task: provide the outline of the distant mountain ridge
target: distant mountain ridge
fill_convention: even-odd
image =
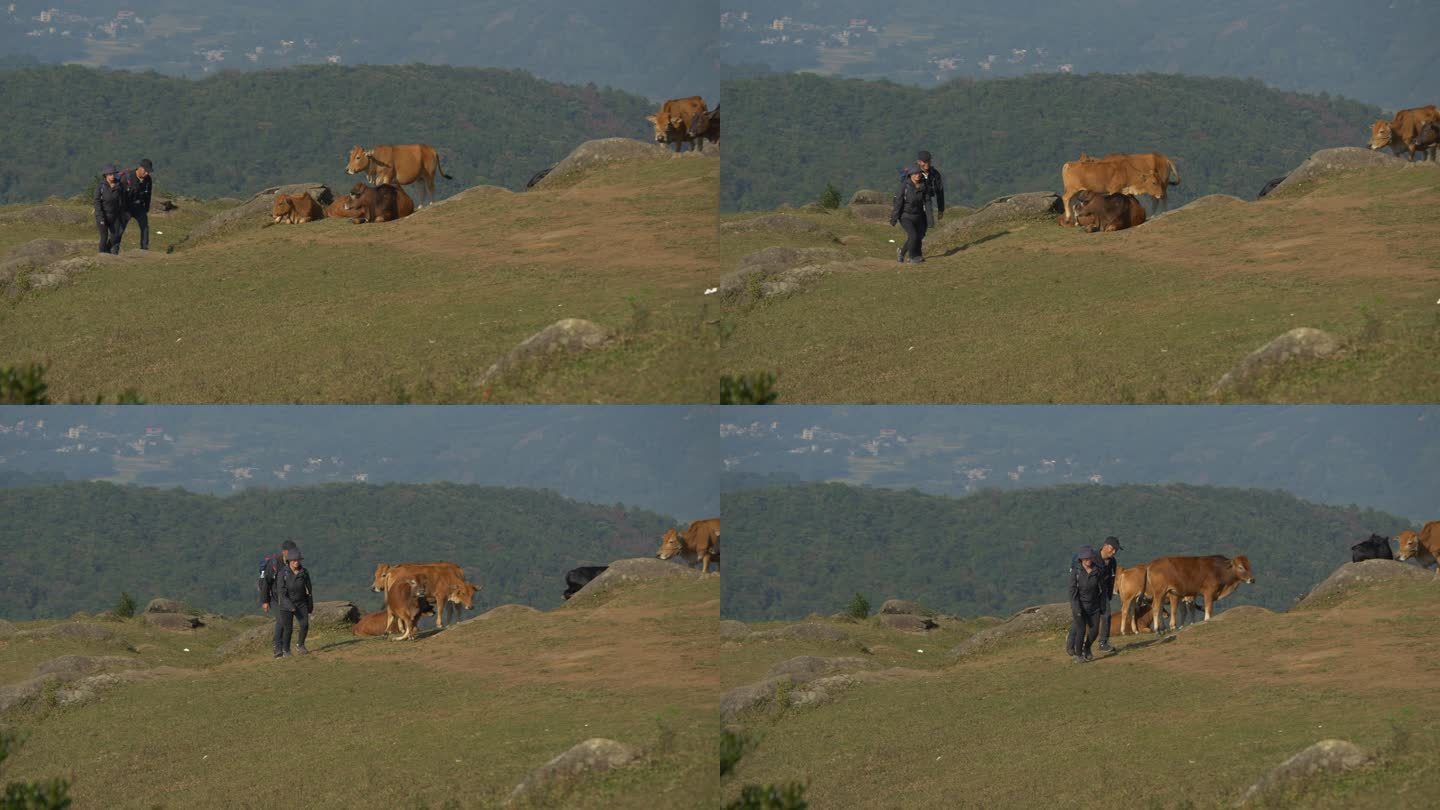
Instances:
[[[723,581],[722,615],[741,620],[795,619],[812,612],[829,615],[843,609],[857,591],[875,605],[889,598],[913,599],[935,610],[960,615],[1006,615],[1029,605],[1065,600],[1065,572],[1075,548],[1116,534],[1122,541],[1121,565],[1131,565],[1169,554],[1247,554],[1254,568],[1257,584],[1242,586],[1226,602],[1281,609],[1350,558],[1349,546],[1375,532],[1391,537],[1411,523],[1383,512],[1316,505],[1279,491],[1190,486],[1063,486],[956,498],[838,484],[798,484],[725,493],[722,508],[731,560]]]
[[[947,204],[977,206],[1010,193],[1061,190],[1060,166],[1086,153],[1161,151],[1176,162],[1182,183],[1171,191],[1173,207],[1203,195],[1224,193],[1252,200],[1268,179],[1287,174],[1320,148],[1365,144],[1370,123],[1380,116],[1379,108],[1344,99],[1279,91],[1255,81],[1163,75],[1051,75],[984,81],[957,80],[928,90],[894,83],[799,74],[777,74],[725,81],[728,144],[721,182],[721,211],[760,210],[814,201],[830,182],[845,198],[862,187],[891,191],[899,168],[921,148],[931,151],[945,178]]]
[[[318,600],[349,599],[368,606],[375,602],[368,589],[376,563],[446,559],[459,563],[484,589],[478,603],[490,606],[512,602],[547,608],[560,604],[566,570],[577,565],[603,565],[614,559],[652,555],[674,518],[621,505],[586,504],[543,490],[439,484],[344,484],[244,493],[229,497],[93,482],[0,489],[0,512],[8,516],[0,527],[0,617],[11,619],[51,618],[112,608],[123,589],[143,601],[155,596],[172,597],[204,609],[231,614],[256,611],[255,578],[260,559],[289,538],[300,546],[315,579]]]
[[[1335,0],[1257,3],[1252,0],[1217,0],[1205,4],[1124,2],[1100,5],[1064,4],[1035,0],[996,4],[972,0],[825,0],[751,0],[723,4],[720,36],[722,61],[753,74],[762,65],[781,72],[816,71],[844,77],[890,80],[929,87],[958,78],[982,79],[1071,72],[1075,74],[1160,72],[1213,77],[1252,77],[1281,89],[1341,95],[1395,108],[1436,102],[1433,78],[1440,61],[1432,42],[1440,22],[1440,8],[1428,0],[1391,0],[1383,4],[1358,4]]]
[[[0,63],[13,62],[70,63],[192,77],[239,71],[268,70],[304,65],[402,65],[425,64],[523,69],[552,81],[616,87],[658,98],[716,91],[715,12],[699,5],[641,0],[616,0],[605,5],[603,13],[569,0],[535,0],[520,5],[509,0],[444,0],[422,4],[367,4],[362,7],[339,0],[307,0],[297,3],[260,0],[240,5],[209,0],[152,0],[126,8],[93,0],[71,0],[47,11],[23,2],[9,12],[0,7]]]
[[[524,71],[417,65],[356,67],[314,66],[251,72],[230,72],[197,81],[156,74],[51,66],[0,70],[0,94],[7,102],[6,126],[0,129],[0,148],[28,158],[0,164],[0,203],[26,202],[86,192],[103,163],[114,160],[130,166],[144,156],[155,161],[156,192],[198,197],[247,196],[271,185],[318,181],[345,190],[356,180],[344,172],[351,146],[427,142],[439,150],[442,167],[454,180],[437,179],[438,198],[484,183],[520,190],[535,172],[556,163],[584,141],[607,137],[648,138],[652,130],[644,116],[654,112],[652,101],[623,91],[546,82]]]

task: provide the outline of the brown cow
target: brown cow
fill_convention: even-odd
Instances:
[[[325,215],[325,210],[307,193],[291,195],[276,194],[272,206],[273,223],[298,224],[322,219]]]
[[[378,564],[372,582],[372,590],[376,592],[386,592],[390,582],[405,579],[413,579],[424,588],[426,595],[436,606],[436,628],[443,628],[445,607],[447,603],[456,603],[468,608],[473,608],[473,596],[480,588],[465,580],[463,571],[458,564],[447,562],[432,563],[408,563],[396,565]]]
[[[348,195],[338,195],[325,210],[325,216],[335,218],[350,218],[356,215],[350,207],[350,199]]]
[[[382,636],[387,634],[390,620],[385,610],[366,614],[352,628],[352,634],[359,636]],[[420,599],[420,615],[433,615],[434,611],[433,606],[428,599]]]
[[[419,182],[427,204],[433,202],[436,174],[449,179],[454,179],[443,171],[437,151],[428,144],[406,144],[402,145],[379,145],[368,150],[355,145],[350,152],[347,164],[347,174],[365,173],[374,184],[381,185],[389,184],[408,185]]]
[[[1089,232],[1111,232],[1137,226],[1144,223],[1146,219],[1144,208],[1134,196],[1123,194],[1088,194],[1083,202],[1076,209],[1077,225]]]
[[[411,199],[398,184],[386,184],[372,187],[362,183],[355,184],[348,196],[348,207],[351,213],[351,221],[356,224],[368,222],[382,222],[400,219],[413,213],[414,205]]]
[[[711,518],[692,522],[682,535],[676,528],[670,528],[662,538],[662,545],[657,554],[658,558],[664,560],[677,555],[692,564],[698,560],[701,564],[703,573],[708,572],[708,563],[719,558],[719,540],[720,518]]]
[[[712,110],[699,112],[692,116],[687,133],[695,142],[701,151],[706,140],[717,145],[720,137],[720,108],[718,106]]]
[[[1398,111],[1392,121],[1378,120],[1373,123],[1369,145],[1372,150],[1378,150],[1388,146],[1398,156],[1402,149],[1408,150],[1409,160],[1413,163],[1417,149],[1415,143],[1422,127],[1429,121],[1440,121],[1440,112],[1434,104],[1425,107],[1413,108]]]
[[[413,639],[423,610],[423,601],[427,594],[424,588],[413,578],[389,580],[385,593],[386,634],[392,625],[398,627],[400,634],[396,640]]]
[[[1148,581],[1146,564],[1129,567],[1117,567],[1115,583],[1115,591],[1121,602],[1121,611],[1118,615],[1120,620],[1120,635],[1128,634],[1126,628],[1128,623],[1128,632],[1138,633],[1138,609],[1131,615],[1136,599],[1146,593]]]
[[[654,126],[654,139],[657,144],[673,143],[677,153],[681,150],[682,143],[693,142],[694,138],[690,133],[691,122],[696,114],[707,112],[707,107],[701,96],[693,96],[685,98],[668,100],[663,103],[658,114],[647,116],[646,120]]]
[[[1139,155],[1114,155],[1099,159],[1089,158],[1083,155],[1081,160],[1065,163],[1062,167],[1062,180],[1064,187],[1062,198],[1066,222],[1078,225],[1072,200],[1081,192],[1089,192],[1093,195],[1124,194],[1131,195],[1148,194],[1157,200],[1159,206],[1165,206],[1168,185],[1179,185],[1179,176],[1172,163],[1158,152]],[[1173,171],[1176,180],[1169,180]]]
[[[1432,521],[1425,524],[1418,534],[1412,530],[1406,530],[1396,537],[1397,547],[1396,560],[1404,561],[1413,557],[1425,567],[1434,564],[1440,566],[1440,521]],[[1440,578],[1440,567],[1437,568],[1437,578]]]
[[[1205,601],[1205,621],[1211,619],[1215,601],[1229,594],[1241,582],[1254,584],[1254,576],[1247,556],[1241,554],[1233,559],[1218,555],[1200,557],[1176,556],[1158,558],[1147,564],[1147,581],[1146,591],[1152,602],[1158,604],[1161,599],[1168,599],[1172,624],[1178,627],[1178,604],[1181,598],[1188,596],[1203,597]],[[1152,631],[1160,632],[1158,613],[1152,615]]]

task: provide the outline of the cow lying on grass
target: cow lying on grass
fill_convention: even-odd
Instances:
[[[399,185],[387,184],[372,187],[358,182],[351,190],[347,198],[351,221],[356,224],[391,221],[408,216],[414,212],[414,203]]]
[[[563,594],[563,598],[567,600],[580,590],[601,573],[607,570],[608,566],[585,566],[572,569],[566,573],[567,588]]]
[[[325,216],[325,212],[317,202],[306,193],[292,195],[276,194],[272,207],[273,222],[279,224],[300,224],[321,219]]]

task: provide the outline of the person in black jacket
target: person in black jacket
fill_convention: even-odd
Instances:
[[[892,227],[898,223],[904,228],[907,238],[897,253],[897,261],[905,262],[908,255],[910,263],[920,263],[924,261],[922,253],[923,241],[927,228],[925,209],[926,193],[922,174],[919,168],[913,164],[903,169],[899,189],[894,199],[890,221]]]
[[[108,164],[102,168],[102,178],[97,187],[94,197],[94,217],[99,236],[99,253],[118,254],[125,224],[125,204],[124,189],[117,180],[118,168],[113,164]]]
[[[1102,576],[1102,588],[1101,615],[1099,621],[1098,648],[1103,652],[1113,652],[1113,647],[1109,644],[1111,608],[1110,603],[1114,593],[1118,561],[1115,557],[1116,551],[1123,550],[1117,537],[1107,536],[1100,550],[1098,566]]]
[[[933,228],[938,220],[943,218],[945,204],[943,178],[939,170],[933,164],[931,153],[922,149],[918,154],[916,164],[921,171],[926,187],[926,198],[927,226]]]
[[[139,223],[140,230],[140,250],[149,250],[149,239],[148,216],[151,204],[153,163],[148,159],[142,159],[136,168],[122,172],[117,179],[124,190],[125,202],[126,222],[132,219]]]
[[[1072,631],[1075,635],[1076,645],[1072,652],[1072,659],[1076,664],[1093,660],[1092,647],[1098,634],[1101,607],[1103,578],[1094,550],[1087,546],[1081,550],[1079,557],[1080,567],[1071,574],[1069,592],[1072,617]]]
[[[305,643],[308,632],[308,618],[313,609],[313,587],[309,572],[300,564],[303,558],[298,548],[289,552],[286,566],[279,571],[274,583],[274,597],[277,609],[276,614],[277,629],[280,635],[280,644],[275,654],[276,658],[289,657],[293,626],[292,619],[300,624],[296,650],[303,655],[308,653]]]

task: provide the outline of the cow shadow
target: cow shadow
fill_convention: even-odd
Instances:
[[[1176,640],[1177,637],[1174,631],[1166,631],[1162,636],[1152,636],[1151,638],[1131,643],[1117,649],[1117,653],[1123,653],[1135,650],[1139,650],[1158,645],[1170,643]]]
[[[967,243],[951,248],[942,254],[943,257],[947,257],[952,256],[969,248],[1011,234],[1010,230],[1005,230],[979,238]]]

